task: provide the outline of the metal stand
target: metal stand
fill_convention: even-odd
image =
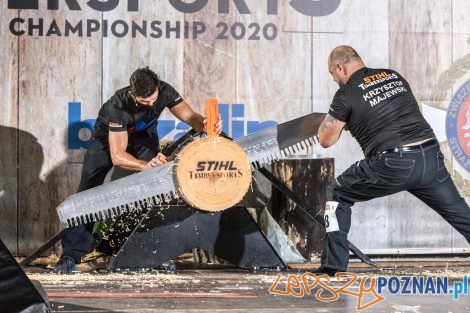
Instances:
[[[243,269],[273,269],[277,270],[284,269],[286,266],[263,234],[258,226],[243,206],[236,206],[221,212],[210,213],[199,211],[185,205],[172,205],[167,207],[153,207],[141,220],[115,257],[108,266],[109,270],[128,269],[134,269],[161,267],[167,262],[186,252],[190,252],[194,248],[201,248]]]
[[[314,210],[307,205],[304,201],[300,199],[298,195],[296,194],[290,189],[281,181],[265,168],[263,167],[257,170],[264,176],[280,191],[293,201],[297,206],[299,208],[311,218],[319,224],[325,228],[325,222],[322,216],[317,214],[313,215],[308,212],[314,212]],[[373,267],[378,268],[375,262],[372,261],[361,251],[355,245],[348,241],[349,249],[352,253],[358,257],[361,261]]]
[[[24,259],[19,263],[22,266],[28,266],[32,261],[40,256],[71,231],[74,229],[72,228],[67,228],[62,230],[50,239],[43,245],[36,250],[30,255]]]

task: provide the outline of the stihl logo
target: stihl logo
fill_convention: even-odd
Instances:
[[[331,14],[339,7],[341,0],[291,0],[289,3],[294,10],[306,16],[325,16]],[[189,2],[181,0],[169,0],[170,5],[181,13],[195,13],[200,11],[208,4],[209,0],[196,0]],[[251,14],[250,9],[245,0],[218,0],[218,14],[228,14],[231,1],[240,14]],[[94,10],[102,12],[115,10],[121,1],[118,0],[109,0],[105,1],[95,0],[90,0],[85,3]],[[8,9],[39,9],[39,0],[8,0]],[[83,10],[77,0],[47,0],[47,10],[59,10],[59,2],[65,2],[69,10]],[[279,5],[279,0],[266,0],[266,11],[268,15],[278,15]],[[129,0],[121,2],[127,2],[127,11],[132,12],[139,11],[139,0]]]
[[[233,165],[234,161],[201,161],[197,163],[197,167],[196,171],[211,171],[226,170],[237,170],[237,167],[233,167]]]

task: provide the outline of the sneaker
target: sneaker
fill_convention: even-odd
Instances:
[[[68,273],[75,272],[77,271],[77,267],[75,261],[72,257],[68,256],[61,256],[60,260],[58,261],[53,270],[54,273]]]

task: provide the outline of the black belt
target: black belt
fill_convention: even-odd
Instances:
[[[436,139],[431,139],[421,144],[412,146],[405,146],[397,147],[385,150],[379,153],[380,154],[389,153],[393,153],[406,152],[420,150],[429,147],[439,143]]]

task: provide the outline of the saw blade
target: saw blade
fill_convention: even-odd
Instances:
[[[69,197],[58,206],[57,210],[61,223],[66,227],[89,223],[98,220],[105,220],[121,214],[127,212],[150,205],[157,205],[163,202],[168,202],[172,199],[178,198],[177,189],[174,176],[174,168],[176,162],[172,161],[163,165],[130,175],[125,177],[75,194]]]
[[[106,220],[118,215],[151,205],[157,205],[179,197],[174,169],[178,161],[172,161],[163,165],[130,175],[94,188],[74,194],[61,203],[57,209],[60,221],[66,227],[89,223],[98,220]],[[273,161],[305,150],[314,145],[318,129],[326,114],[322,113],[312,113],[307,115],[249,135],[235,140],[246,151],[253,168],[258,168]]]
[[[273,127],[254,133],[238,139],[236,141],[246,152],[254,168],[258,168],[275,160],[286,157],[293,154],[306,151],[307,147],[311,147],[317,142],[318,129],[325,117],[327,113],[312,113],[293,120],[291,120]]]

